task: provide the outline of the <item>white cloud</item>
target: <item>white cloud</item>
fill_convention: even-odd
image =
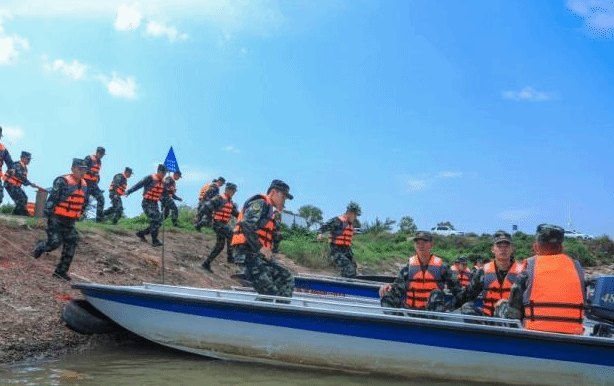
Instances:
[[[127,5],[123,4],[120,5],[117,11],[117,16],[114,25],[115,28],[119,31],[135,30],[140,26],[140,22],[142,17],[138,9],[138,3],[134,3],[132,7],[128,7]]]
[[[408,192],[413,193],[415,193],[426,189],[428,185],[427,181],[426,180],[418,179],[408,179],[406,182]]]
[[[434,186],[439,183],[443,180],[453,178],[459,178],[463,176],[463,172],[453,171],[440,171],[442,172],[430,173],[426,173],[419,176],[401,176],[402,180],[407,192],[411,193],[415,193],[426,190]]]
[[[528,86],[519,91],[507,91],[503,92],[503,97],[507,99],[517,100],[540,101],[550,100],[552,96],[548,93],[536,91],[531,87]]]
[[[114,96],[123,98],[132,99],[136,99],[136,82],[134,77],[130,77],[122,78],[115,73],[114,72],[111,79],[103,75],[99,75],[98,77],[103,84],[107,87],[109,93]]]
[[[203,171],[197,170],[193,170],[188,167],[184,168],[186,169],[182,169],[182,182],[203,182],[212,180],[214,178],[212,172]]]
[[[232,153],[240,153],[241,151],[232,146],[227,146],[221,149]]]
[[[66,76],[74,80],[80,80],[85,79],[87,74],[88,66],[75,60],[70,64],[61,59],[57,59],[51,64],[44,64],[44,69],[49,72],[60,72]]]
[[[150,21],[147,26],[146,31],[146,35],[156,37],[166,37],[172,42],[178,39],[185,40],[189,36],[185,33],[180,33],[176,28],[172,27],[168,27],[162,24],[152,21]]]
[[[29,51],[29,45],[28,40],[17,35],[7,36],[0,36],[0,65],[8,65],[14,63],[19,56],[22,51]]]
[[[443,178],[457,178],[462,176],[462,172],[450,171],[443,171],[439,173],[439,176]]]
[[[24,132],[21,128],[17,127],[11,127],[3,126],[2,129],[2,134],[3,136],[2,141],[11,144],[13,144],[18,141],[23,137],[24,137]]]
[[[592,35],[601,39],[609,39],[614,37],[614,2],[606,0],[569,0],[567,3],[567,7],[574,13],[584,19],[586,30]]]

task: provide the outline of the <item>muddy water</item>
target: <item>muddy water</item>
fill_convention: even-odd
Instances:
[[[152,345],[144,347],[135,346],[78,355],[70,355],[57,360],[25,364],[8,367],[0,367],[0,385],[60,385],[83,386],[121,386],[125,385],[170,386],[180,385],[251,386],[323,386],[327,385],[346,386],[378,385],[393,386],[456,386],[459,382],[428,379],[395,378],[356,373],[338,372],[315,369],[293,368],[225,361],[213,360]],[[461,382],[466,386],[483,386],[486,384]]]

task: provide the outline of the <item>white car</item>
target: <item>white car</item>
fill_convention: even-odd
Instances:
[[[573,230],[565,230],[564,233],[564,237],[571,238],[581,239],[586,240],[594,239],[595,238],[591,235],[586,234]]]
[[[457,231],[448,226],[436,226],[431,229],[431,233],[445,236],[456,235],[460,236],[464,235],[464,232]]]

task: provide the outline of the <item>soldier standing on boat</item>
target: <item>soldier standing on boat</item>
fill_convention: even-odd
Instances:
[[[522,267],[519,263],[515,262],[512,258],[514,249],[511,235],[503,230],[499,230],[493,236],[493,245],[491,249],[495,257],[494,261],[488,263],[483,267],[478,269],[467,287],[462,290],[460,294],[456,297],[456,305],[462,305],[461,309],[461,313],[469,315],[486,316],[493,316],[496,303],[501,299],[508,299],[510,294],[510,289],[517,279]]]
[[[123,214],[123,207],[121,198],[125,193],[127,186],[127,180],[132,176],[132,170],[130,167],[126,167],[124,172],[116,174],[113,178],[109,188],[109,196],[112,206],[104,211],[103,216],[106,218],[110,216],[113,224],[116,224]]]
[[[164,181],[164,189],[162,194],[161,203],[162,210],[163,214],[163,219],[167,218],[170,211],[173,226],[177,227],[178,225],[177,221],[179,212],[174,200],[182,201],[182,199],[175,194],[177,190],[176,181],[180,179],[182,175],[180,171],[175,171],[172,176],[167,176]]]
[[[48,218],[47,235],[47,240],[39,242],[33,252],[33,257],[38,258],[45,252],[51,252],[63,244],[60,261],[53,274],[54,277],[70,281],[68,271],[74,256],[78,237],[75,227],[75,222],[81,215],[85,207],[85,199],[87,188],[87,183],[83,177],[87,168],[84,160],[75,158],[72,162],[71,173],[55,179],[52,190],[45,204],[44,214]]]
[[[21,186],[31,186],[40,190],[45,190],[40,186],[30,182],[27,178],[28,170],[27,166],[31,160],[31,153],[22,150],[19,162],[13,163],[4,176],[5,180],[4,186],[15,205],[12,215],[30,216],[27,210],[27,196]]]
[[[433,243],[432,235],[425,231],[419,231],[413,239],[417,255],[412,256],[406,266],[402,268],[398,276],[392,284],[380,287],[381,306],[388,307],[418,309],[425,309],[431,311],[444,311],[451,306],[446,303],[443,290],[445,285],[454,296],[460,292],[461,288],[452,271],[443,262],[441,258],[431,254]]]
[[[212,262],[221,252],[226,244],[227,256],[227,262],[234,263],[232,249],[230,244],[233,233],[228,224],[231,218],[239,215],[236,204],[231,200],[238,187],[233,183],[228,182],[226,185],[224,193],[215,197],[204,204],[203,212],[207,223],[212,223],[212,227],[216,235],[216,244],[206,260],[202,265],[203,269],[212,272],[211,267]]]
[[[131,188],[126,191],[126,196],[143,187],[143,193],[142,208],[144,212],[151,221],[148,227],[135,233],[141,241],[147,242],[145,235],[151,234],[152,244],[155,247],[164,245],[158,239],[158,235],[159,229],[162,224],[162,217],[159,209],[158,202],[160,200],[163,190],[163,180],[167,170],[166,165],[158,164],[157,173],[148,176],[144,178]]]
[[[545,331],[581,335],[584,331],[583,322],[585,298],[585,286],[584,273],[580,263],[563,253],[564,229],[558,226],[550,224],[540,224],[537,228],[533,248],[535,255],[524,262],[522,272],[519,276],[517,283],[512,286],[509,300],[501,300],[494,311],[496,317],[523,319],[524,327],[529,330]]]
[[[104,198],[102,190],[99,188],[98,184],[100,180],[100,171],[102,163],[101,160],[105,155],[106,152],[104,147],[97,147],[95,155],[87,155],[84,159],[87,167],[86,173],[84,177],[88,185],[88,190],[85,198],[86,208],[89,204],[89,197],[92,196],[97,200],[96,222],[100,222],[104,220]]]
[[[12,166],[13,162],[8,150],[1,142],[0,145],[0,205],[3,200],[4,189],[2,185],[2,181],[4,181],[4,176],[2,171],[2,167],[5,162],[7,166],[7,170]],[[2,127],[0,127],[0,140],[2,137]]]
[[[286,183],[280,180],[273,180],[266,194],[255,195],[246,201],[238,217],[231,244],[235,248],[234,255],[235,263],[244,265],[247,279],[252,281],[254,289],[261,294],[291,297],[294,289],[294,278],[289,270],[273,260],[273,241],[279,227],[279,218],[278,213],[283,210],[286,199],[290,200],[294,197],[289,193],[290,188]]]
[[[467,260],[465,256],[458,256],[455,260],[454,265],[450,268],[456,276],[456,279],[460,282],[461,287],[465,288],[469,283],[473,275],[471,271],[467,267]]]
[[[221,176],[215,179],[210,183],[203,186],[200,191],[198,204],[198,208],[195,228],[198,232],[204,225],[205,227],[205,222],[203,222],[204,212],[204,204],[211,199],[219,194],[219,188],[224,185],[225,179]]]
[[[331,219],[320,227],[317,237],[318,242],[323,240],[323,233],[329,232],[330,254],[331,259],[340,270],[340,276],[351,278],[356,278],[356,264],[353,258],[353,253],[351,248],[354,231],[354,223],[357,217],[361,215],[361,208],[356,202],[350,202],[347,207],[345,214]]]

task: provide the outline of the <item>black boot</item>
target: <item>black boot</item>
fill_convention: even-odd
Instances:
[[[147,241],[145,237],[145,234],[141,231],[139,231],[135,233],[137,237],[139,237],[140,240],[144,242],[148,242]]]
[[[210,263],[211,263],[208,259],[202,264],[202,268],[206,271],[213,273],[212,268],[211,270]]]
[[[71,281],[71,277],[65,272],[55,270],[52,276],[66,281]]]
[[[38,259],[44,252],[44,243],[40,242],[39,242],[36,247],[32,254],[32,256],[36,259]]]
[[[164,244],[161,242],[156,238],[152,240],[152,246],[156,247],[161,246]]]

